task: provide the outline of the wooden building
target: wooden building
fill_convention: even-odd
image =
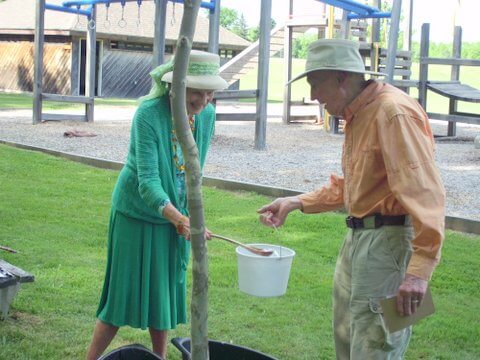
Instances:
[[[44,83],[44,92],[66,95],[83,95],[85,91],[85,69],[86,47],[85,41],[87,26],[96,26],[97,40],[97,77],[95,83],[95,94],[102,97],[135,98],[147,94],[151,86],[151,80],[148,74],[152,68],[155,5],[153,0],[143,0],[140,6],[135,2],[127,2],[123,8],[120,2],[97,6],[97,23],[87,23],[87,17],[55,11],[47,11],[45,18]],[[0,3],[0,91],[33,91],[33,49],[35,18],[35,0],[6,0]],[[169,2],[167,10],[166,39],[166,54],[172,54],[177,40],[183,14],[183,4]],[[250,45],[249,42],[220,26],[219,35],[220,55],[225,62]],[[198,17],[193,48],[201,50],[208,50],[208,14],[201,12]],[[63,0],[47,0],[52,4],[61,5]]]

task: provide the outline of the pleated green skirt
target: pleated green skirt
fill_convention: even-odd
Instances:
[[[156,224],[129,217],[112,208],[109,231],[107,268],[97,316],[101,321],[116,326],[128,325],[134,328],[146,329],[148,326],[158,330],[165,330],[174,329],[178,323],[187,323],[186,300],[186,282],[185,278],[189,255],[190,245],[184,238],[177,235],[175,229],[169,224]]]

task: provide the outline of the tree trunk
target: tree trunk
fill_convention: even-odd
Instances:
[[[208,347],[207,319],[208,315],[208,261],[206,244],[204,238],[204,215],[201,185],[202,181],[198,150],[191,131],[187,117],[186,108],[186,74],[189,56],[191,50],[197,17],[200,4],[200,0],[185,0],[184,5],[184,10],[175,58],[171,93],[173,106],[172,110],[175,128],[185,160],[188,204],[190,215],[191,237],[191,243],[193,258],[193,276],[191,310],[191,354],[193,360],[209,360]]]

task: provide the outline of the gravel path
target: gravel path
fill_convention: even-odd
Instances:
[[[304,191],[309,191],[327,182],[331,172],[341,173],[340,162],[343,136],[326,133],[321,126],[308,122],[285,125],[280,121],[281,104],[269,105],[268,111],[269,117],[267,128],[267,151],[254,150],[255,123],[251,121],[239,122],[217,122],[215,135],[203,175],[207,176]],[[131,119],[135,109],[131,107],[103,107],[97,106],[95,110],[95,122],[91,124],[72,122],[48,122],[33,126],[30,110],[0,111],[0,140],[14,142],[71,153],[115,161],[124,162],[128,147]],[[447,215],[480,221],[480,149],[475,149],[473,143],[474,136],[480,135],[480,126],[457,124],[457,139],[438,138],[436,157],[447,192]],[[82,130],[97,134],[93,137],[63,137],[64,131]],[[446,123],[433,121],[434,134],[446,134]],[[230,105],[228,110],[234,110],[241,106]]]

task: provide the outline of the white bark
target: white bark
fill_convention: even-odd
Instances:
[[[186,109],[186,74],[198,12],[200,5],[200,0],[185,0],[184,5],[184,10],[175,58],[171,93],[173,106],[172,110],[177,137],[180,143],[185,160],[188,204],[190,216],[193,275],[191,310],[191,354],[193,360],[209,360],[207,323],[208,313],[208,265],[207,250],[204,235],[205,230],[202,191],[201,187],[202,183],[198,150],[189,125]]]

